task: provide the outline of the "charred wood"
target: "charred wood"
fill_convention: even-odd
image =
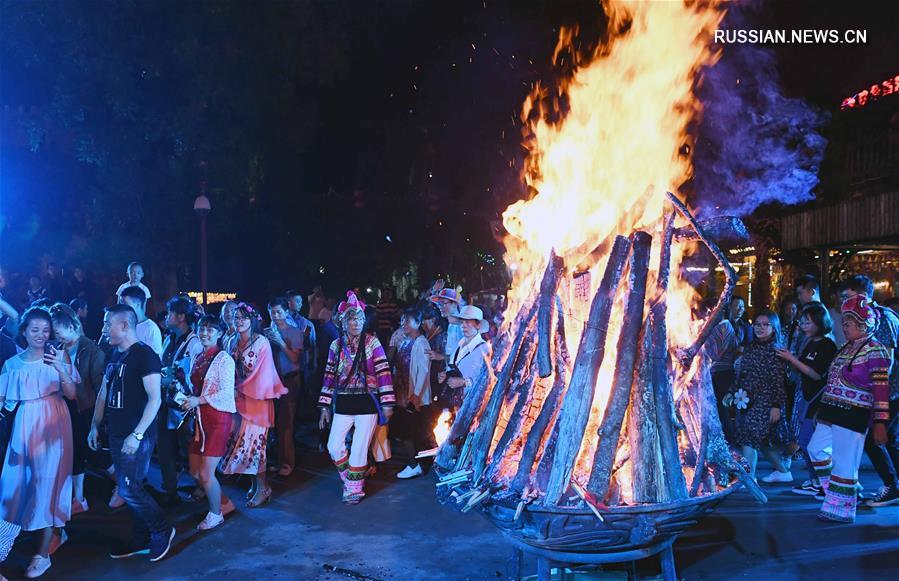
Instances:
[[[556,308],[556,296],[564,269],[564,261],[552,251],[540,287],[539,309],[538,313],[537,336],[538,345],[537,350],[538,377],[545,378],[552,374],[552,324],[553,316],[562,317],[562,312]]]
[[[671,364],[667,336],[667,303],[666,296],[670,275],[671,249],[674,230],[674,213],[670,213],[665,220],[657,280],[657,297],[650,308],[649,322],[651,350],[651,381],[655,402],[656,423],[664,473],[664,487],[670,500],[682,500],[687,498],[686,482],[683,475],[679,448],[677,438],[677,423],[671,376]]]
[[[531,308],[527,319],[527,323],[514,341],[509,355],[495,383],[489,399],[479,421],[478,426],[472,436],[472,467],[474,471],[473,481],[477,482],[483,474],[497,422],[507,390],[514,375],[520,375],[529,362],[533,351],[533,337],[534,321],[538,306],[536,302]],[[529,345],[525,346],[525,339],[530,336],[531,340]]]
[[[639,336],[642,327],[648,270],[652,238],[648,233],[638,231],[633,234],[633,246],[630,262],[629,286],[630,291],[619,333],[615,371],[608,403],[598,433],[598,442],[593,461],[593,468],[587,488],[600,499],[604,499],[608,491],[612,468],[617,451],[617,446],[613,445],[619,438],[633,383]]]
[[[682,201],[668,191],[667,197],[677,210],[687,219],[699,238],[716,258],[725,273],[726,280],[724,289],[710,315],[706,320],[699,334],[693,344],[679,353],[680,359],[685,365],[694,358],[710,335],[714,327],[719,321],[723,314],[724,310],[730,302],[737,280],[737,276],[735,271],[720,248],[706,235],[695,218]]]
[[[557,422],[558,434],[554,444],[552,463],[547,484],[544,502],[548,504],[557,504],[568,486],[584,435],[592,404],[597,376],[604,356],[609,321],[616,291],[630,247],[630,241],[618,235],[610,253],[603,278],[594,297],[576,357],[568,389],[565,395]]]

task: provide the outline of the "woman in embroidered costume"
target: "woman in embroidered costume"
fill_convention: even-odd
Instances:
[[[209,505],[209,512],[197,528],[206,531],[222,523],[226,514],[234,510],[234,505],[224,494],[214,472],[225,453],[231,432],[232,416],[236,411],[235,400],[235,363],[231,356],[221,348],[220,342],[227,328],[220,318],[207,315],[201,318],[197,325],[198,335],[204,350],[196,356],[192,364],[190,380],[194,395],[189,397],[182,406],[185,410],[196,410],[196,419],[193,439],[189,451],[190,472],[204,489]]]
[[[272,493],[266,477],[266,451],[268,431],[274,424],[274,400],[287,393],[277,374],[269,342],[260,332],[262,318],[251,305],[240,303],[237,308],[234,317],[238,337],[234,344],[233,357],[236,369],[236,408],[240,416],[240,428],[229,445],[229,451],[222,461],[220,468],[224,474],[249,474],[255,477],[248,494],[247,507],[255,508],[269,501]]]
[[[873,337],[877,322],[876,312],[865,295],[857,295],[846,300],[841,307],[843,329],[847,342],[837,354],[829,370],[827,384],[818,410],[818,424],[808,446],[808,450],[825,493],[825,498],[819,515],[820,519],[841,522],[854,522],[856,511],[858,470],[867,431],[871,428],[874,441],[881,446],[887,439],[886,426],[889,421],[888,394],[888,373],[891,363],[890,353]]]
[[[382,345],[374,335],[363,333],[365,305],[349,290],[347,300],[338,305],[338,318],[341,329],[340,336],[330,346],[319,403],[322,408],[320,424],[321,429],[333,419],[328,444],[328,451],[337,468],[343,484],[343,501],[349,504],[358,503],[364,496],[364,483],[372,437],[379,424],[385,424],[394,411],[395,399],[389,365]],[[350,452],[346,448],[346,435],[354,428]]]

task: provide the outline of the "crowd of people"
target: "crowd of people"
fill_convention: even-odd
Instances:
[[[128,506],[134,527],[133,539],[109,552],[112,559],[142,555],[156,562],[169,553],[176,532],[163,509],[187,500],[205,507],[197,528],[204,531],[220,526],[236,506],[219,483],[222,475],[245,475],[250,481],[244,506],[254,510],[273,498],[269,475],[290,476],[296,468],[298,425],[317,427],[319,451],[327,451],[339,475],[343,503],[356,504],[365,497],[365,482],[391,454],[391,440],[404,452],[407,463],[396,476],[399,480],[420,477],[429,468],[418,452],[435,447],[433,429],[442,410],[455,411],[490,358],[490,341],[499,322],[440,281],[402,309],[387,288],[375,306],[366,305],[358,288],[347,292],[344,301],[330,301],[318,287],[307,298],[293,289],[269,300],[263,309],[244,301],[227,301],[215,315],[184,293],[171,296],[157,322],[146,314],[150,291],[143,283],[142,266],[133,262],[105,311],[98,341],[88,338],[81,296],[57,302],[40,289],[30,290],[21,311],[0,294],[0,455],[0,562],[5,559],[21,531],[39,531],[39,546],[24,575],[30,579],[42,575],[51,565],[50,556],[67,541],[65,525],[75,515],[91,510],[84,495],[85,473],[99,474],[115,482],[109,507]],[[821,301],[819,284],[813,276],[802,276],[778,313],[761,309],[747,322],[745,301],[737,296],[705,346],[725,437],[744,456],[754,479],[760,452],[775,469],[760,480],[766,484],[793,483],[792,461],[803,457],[809,477],[792,492],[821,499],[821,519],[853,523],[858,508],[899,504],[899,367],[893,363],[899,338],[899,319],[894,309],[874,302],[872,280],[857,274],[840,284],[840,309],[828,309]],[[863,452],[867,453],[884,485],[875,494],[862,498],[857,476]],[[145,486],[153,457],[159,465],[161,489],[152,495]],[[195,482],[189,499],[179,493],[179,464]]]
[[[429,467],[417,454],[436,445],[432,431],[442,410],[454,411],[490,356],[489,340],[499,321],[487,319],[482,308],[465,304],[459,289],[445,288],[441,280],[403,309],[386,288],[375,306],[366,305],[358,289],[348,291],[343,302],[329,301],[319,287],[307,299],[294,289],[270,300],[264,310],[248,302],[228,301],[214,315],[183,292],[168,299],[158,322],[146,314],[150,291],[143,283],[143,266],[134,262],[127,267],[128,280],[118,287],[104,311],[102,329],[96,341],[89,337],[79,295],[66,302],[62,285],[49,294],[38,282],[19,305],[0,294],[0,411],[0,562],[5,560],[21,531],[38,531],[40,542],[24,576],[35,579],[51,567],[51,555],[67,542],[65,524],[74,516],[91,510],[83,490],[86,472],[112,480],[111,508],[128,507],[133,524],[133,538],[109,552],[113,559],[142,556],[155,563],[170,552],[176,532],[164,509],[188,500],[205,506],[197,527],[201,531],[217,528],[236,507],[221,488],[221,475],[246,475],[251,482],[244,506],[255,509],[271,500],[270,474],[289,477],[295,469],[297,424],[317,426],[320,451],[327,451],[339,474],[343,502],[354,505],[365,497],[365,480],[377,471],[377,464],[391,458],[391,439],[405,451],[409,463],[396,476],[401,480],[423,475]],[[179,491],[179,466],[184,466],[195,483],[189,499]],[[148,492],[147,479],[154,456],[160,469],[160,490]]]
[[[805,274],[794,283],[795,294],[782,302],[780,314],[767,310],[758,311],[751,323],[744,318],[746,302],[739,296],[732,299],[727,317],[717,325],[705,348],[711,363],[712,382],[726,439],[746,459],[751,475],[755,479],[759,452],[765,455],[775,470],[761,479],[765,484],[792,483],[792,459],[803,459],[809,478],[792,489],[795,494],[812,496],[823,502],[818,517],[829,521],[854,522],[858,508],[875,508],[899,504],[899,416],[899,366],[895,362],[899,333],[896,299],[883,306],[875,303],[872,279],[862,275],[850,276],[839,285],[839,309],[829,309],[821,300],[818,279]],[[883,485],[874,495],[863,496],[857,479],[863,452],[868,455]]]

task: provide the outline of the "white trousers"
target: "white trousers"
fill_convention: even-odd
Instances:
[[[351,467],[360,468],[368,465],[368,454],[374,432],[378,425],[378,414],[352,415],[334,414],[328,441],[328,450],[332,459],[336,462],[342,459],[346,454],[346,437],[350,429],[354,429],[349,457],[349,463]]]
[[[819,423],[809,442],[807,450],[813,462],[820,462],[831,459],[832,463],[831,473],[841,478],[857,481],[860,462],[864,448],[866,434],[862,434],[839,426]]]

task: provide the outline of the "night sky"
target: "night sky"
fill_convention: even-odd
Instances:
[[[19,272],[36,270],[42,259],[98,271],[119,270],[131,257],[149,263],[152,276],[167,270],[180,288],[197,287],[197,232],[191,202],[204,185],[214,207],[210,219],[210,287],[264,297],[289,287],[323,282],[331,295],[350,285],[376,285],[413,260],[421,281],[449,273],[470,289],[502,283],[502,274],[483,260],[501,252],[488,227],[508,204],[522,196],[520,105],[535,81],[553,79],[549,58],[561,25],[581,24],[584,47],[591,47],[602,30],[602,12],[596,2],[437,2],[153,3],[31,3],[2,1],[2,104],[4,108],[0,159],[1,265]],[[747,12],[757,28],[867,28],[867,46],[776,46],[778,66],[785,92],[836,113],[841,99],[895,73],[899,46],[899,3],[879,2],[770,2]],[[486,280],[480,280],[478,265],[487,265]]]

